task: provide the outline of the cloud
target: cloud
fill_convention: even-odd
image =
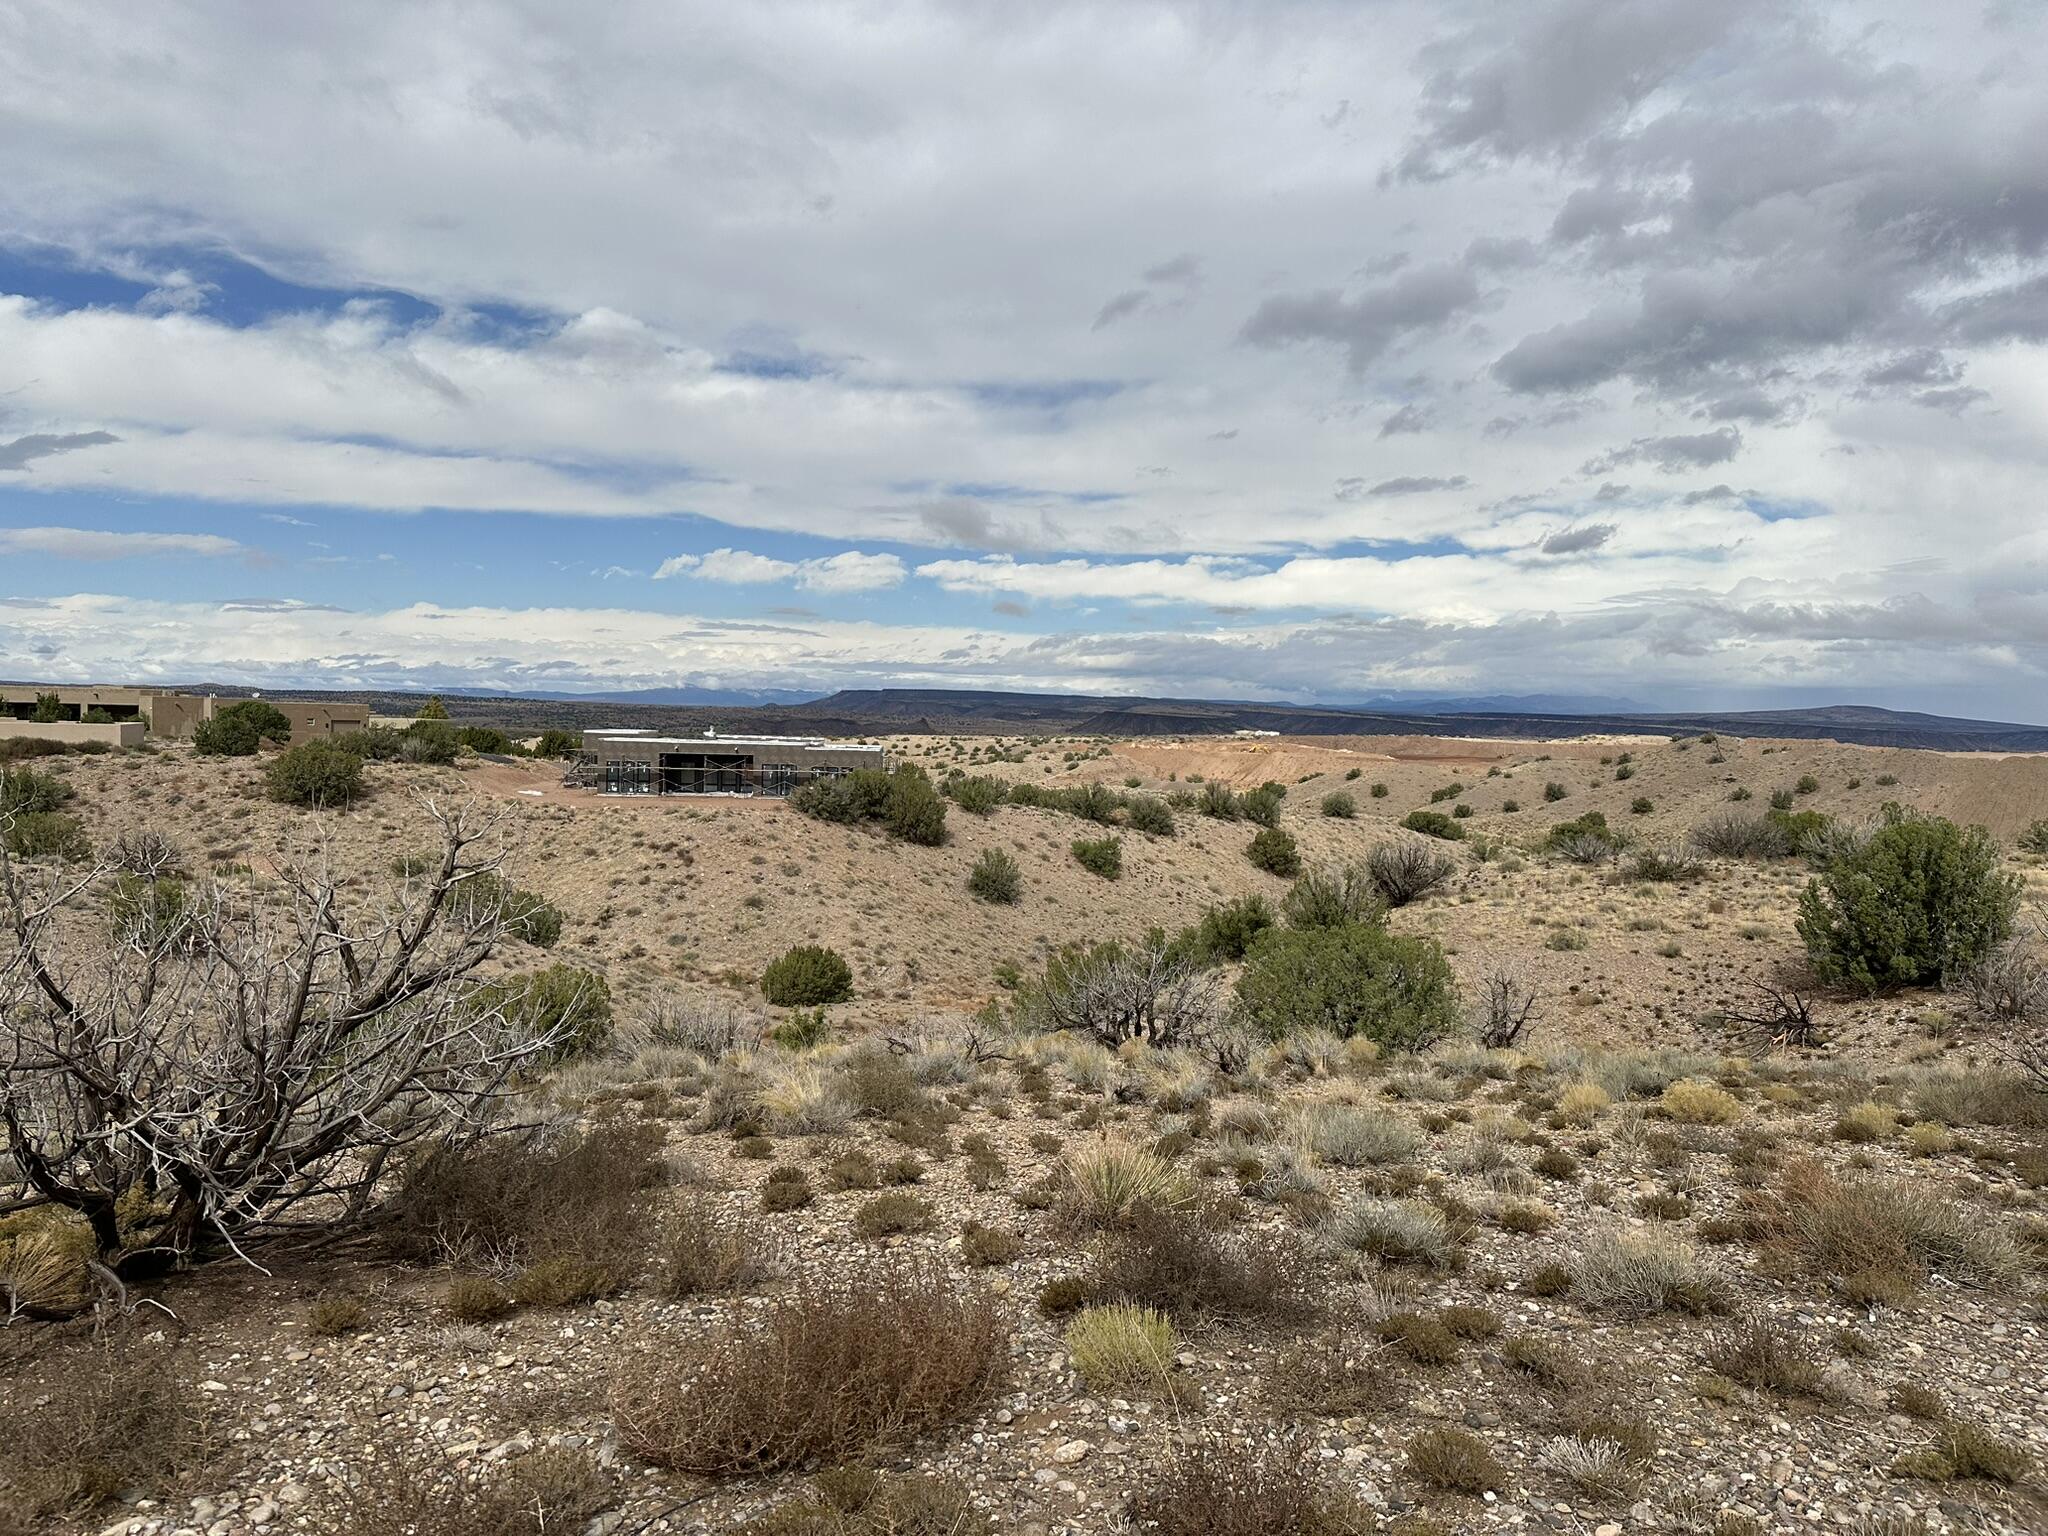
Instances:
[[[703,555],[681,554],[662,561],[652,575],[658,580],[684,576],[733,585],[752,585],[791,581],[800,589],[839,594],[884,590],[901,585],[907,573],[902,559],[891,553],[872,554],[852,551],[792,562],[738,549],[720,548]]]
[[[1542,554],[1558,556],[1591,552],[1604,546],[1616,535],[1617,527],[1610,523],[1598,523],[1570,527],[1547,536],[1539,546]]]
[[[1099,331],[1136,312],[1146,304],[1149,295],[1147,290],[1140,288],[1121,292],[1106,302],[1097,313],[1091,329]]]
[[[1471,484],[1467,476],[1460,475],[1451,477],[1396,477],[1367,486],[1361,477],[1348,477],[1338,482],[1336,493],[1339,500],[1353,501],[1368,498],[1398,497],[1465,488]]]
[[[258,552],[223,536],[192,533],[117,532],[63,527],[44,526],[0,530],[0,551],[48,556],[62,559],[94,561],[186,555],[212,558],[231,557],[253,558]]]
[[[1740,428],[1726,426],[1707,433],[1670,435],[1637,439],[1626,447],[1615,449],[1584,465],[1581,472],[1588,475],[1606,474],[1622,465],[1647,461],[1668,474],[1732,461],[1744,444]]]
[[[1382,423],[1377,435],[1382,439],[1393,436],[1425,432],[1430,424],[1430,415],[1426,408],[1411,402],[1399,408]]]
[[[0,445],[0,471],[24,470],[33,460],[76,451],[84,448],[119,442],[118,438],[102,430],[71,434],[30,434]]]
[[[1388,349],[1405,338],[1441,325],[1479,303],[1479,289],[1470,267],[1462,264],[1440,264],[1406,271],[1387,283],[1362,290],[1348,298],[1334,288],[1266,299],[1242,327],[1239,340],[1256,347],[1275,348],[1306,341],[1342,345],[1352,373],[1360,373]]]

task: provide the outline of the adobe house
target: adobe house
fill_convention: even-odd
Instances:
[[[98,740],[113,745],[138,745],[145,735],[181,739],[190,737],[198,724],[235,700],[149,688],[26,684],[0,686],[0,736],[27,736],[72,742]],[[299,700],[269,699],[291,724],[293,742],[362,729],[369,719],[365,704]],[[55,694],[60,718],[54,722],[35,722],[33,718],[42,696]]]
[[[887,769],[887,757],[882,746],[827,741],[823,738],[720,735],[714,727],[697,736],[667,736],[648,730],[606,728],[584,731],[582,756],[569,773],[569,781],[595,788],[606,794],[787,796],[800,784],[815,779],[841,776],[861,768]]]

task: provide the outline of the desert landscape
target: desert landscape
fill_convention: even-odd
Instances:
[[[2045,1526],[2048,1123],[2042,1068],[2048,759],[1709,735],[1561,739],[895,736],[888,799],[612,798],[564,786],[562,762],[501,752],[363,763],[345,804],[295,805],[282,752],[203,756],[185,743],[10,763],[10,879],[21,903],[6,954],[12,1200],[0,1226],[7,1317],[0,1529],[25,1533],[864,1533],[1670,1531],[2027,1532]],[[210,991],[253,912],[271,953],[323,932],[414,911],[436,888],[474,963],[407,955],[465,1060],[441,1089],[348,1112],[378,1130],[319,1143],[281,1116],[278,1178],[237,1176],[236,1117],[262,1117],[244,1081],[189,1095],[214,1047],[164,1022],[222,995],[278,1009],[272,990]],[[1942,901],[1998,896],[1982,952],[1909,983],[1846,974],[1801,932],[1802,894],[1885,844],[1885,828],[1941,832]],[[92,1009],[167,1030],[160,1060],[125,1036],[100,1059],[174,1146],[209,1159],[197,1225],[176,1238],[181,1168],[143,1157],[101,1230],[48,1189],[91,1187],[121,1148],[64,1138],[64,1030]],[[308,1080],[374,1072],[377,1053],[334,1042],[307,1060]],[[194,991],[154,1012],[133,985],[150,963]],[[438,883],[450,820],[472,837],[454,863],[487,886]],[[333,951],[320,950],[315,997],[353,996]],[[331,1111],[332,1083],[298,1099],[301,1122]],[[269,1038],[281,1083],[296,1045]]]

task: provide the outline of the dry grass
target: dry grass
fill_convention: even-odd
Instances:
[[[1759,1241],[1810,1270],[1828,1276],[1854,1298],[1897,1303],[1908,1299],[1931,1273],[1997,1289],[2016,1284],[2030,1269],[2025,1248],[2003,1223],[1927,1189],[1900,1181],[1842,1178],[1812,1159],[1788,1164],[1775,1191],[1750,1201],[1750,1222]]]
[[[1504,1486],[1508,1476],[1483,1441],[1464,1431],[1447,1428],[1424,1430],[1409,1443],[1407,1463],[1409,1473],[1428,1486],[1475,1495]]]
[[[1194,1194],[1186,1178],[1167,1161],[1147,1149],[1128,1142],[1105,1138],[1069,1152],[1062,1165],[1065,1209],[1072,1218],[1084,1225],[1105,1226],[1124,1219],[1137,1207],[1171,1208],[1186,1204]]]
[[[1462,1242],[1446,1215],[1436,1207],[1420,1200],[1393,1200],[1363,1195],[1330,1215],[1320,1228],[1324,1241],[1336,1251],[1360,1254],[1383,1263],[1414,1263],[1437,1269],[1453,1268],[1459,1261]]]
[[[1741,1116],[1741,1105],[1729,1092],[1713,1084],[1693,1079],[1685,1079],[1671,1084],[1663,1090],[1658,1106],[1666,1118],[1682,1124],[1699,1125],[1724,1125],[1732,1123]]]
[[[993,1536],[989,1520],[975,1509],[971,1495],[960,1484],[939,1478],[889,1473],[862,1467],[845,1467],[816,1475],[805,1493],[736,1529],[734,1536]]]
[[[1008,1370],[1010,1329],[1000,1305],[980,1291],[958,1288],[928,1266],[879,1263],[844,1274],[811,1277],[758,1311],[723,1319],[706,1333],[644,1347],[621,1363],[611,1397],[621,1444],[654,1465],[707,1476],[729,1476],[857,1455],[879,1446],[904,1443],[953,1420],[996,1388]]]
[[[1097,1294],[1159,1309],[1184,1327],[1212,1320],[1257,1321],[1293,1326],[1312,1318],[1317,1310],[1308,1260],[1297,1239],[1286,1233],[1229,1238],[1207,1229],[1186,1213],[1139,1207],[1124,1227],[1104,1234],[1088,1277]]]
[[[1609,1229],[1593,1233],[1571,1267],[1570,1293],[1586,1306],[1639,1317],[1668,1310],[1698,1315],[1725,1307],[1726,1283],[1684,1241],[1654,1229],[1639,1231]]]
[[[1177,1342],[1171,1322],[1155,1309],[1124,1302],[1083,1307],[1064,1332],[1064,1343],[1074,1366],[1091,1392],[1127,1392],[1164,1386],[1170,1376]]]

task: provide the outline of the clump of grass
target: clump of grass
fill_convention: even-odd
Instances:
[[[454,1321],[474,1324],[494,1321],[509,1315],[517,1306],[512,1294],[496,1281],[481,1275],[459,1275],[449,1282],[443,1293],[442,1308]]]
[[[1858,1144],[1869,1144],[1879,1141],[1892,1134],[1896,1128],[1897,1112],[1891,1106],[1867,1100],[1843,1110],[1832,1129],[1835,1140]]]
[[[1419,1364],[1435,1366],[1453,1363],[1459,1358],[1458,1337],[1440,1316],[1411,1311],[1398,1311],[1383,1317],[1374,1325],[1380,1340]]]
[[[1612,1106],[1613,1100],[1608,1091],[1596,1082],[1577,1082],[1567,1086],[1559,1096],[1555,1111],[1558,1120],[1567,1125],[1590,1125],[1604,1112]]]
[[[1422,1137],[1406,1120],[1390,1112],[1333,1104],[1318,1104],[1304,1110],[1297,1121],[1296,1137],[1319,1161],[1345,1167],[1380,1166],[1408,1161],[1420,1149]]]
[[[1301,1448],[1288,1441],[1245,1441],[1210,1435],[1178,1452],[1161,1472],[1132,1495],[1126,1511],[1135,1526],[1165,1536],[1351,1536],[1373,1529],[1370,1511],[1317,1478]]]
[[[1428,1486],[1475,1495],[1503,1486],[1508,1476],[1483,1441],[1465,1431],[1440,1427],[1419,1433],[1409,1444],[1406,1466],[1410,1474]]]
[[[1443,1212],[1435,1206],[1422,1201],[1389,1199],[1366,1195],[1331,1213],[1320,1228],[1324,1241],[1335,1251],[1361,1254],[1384,1263],[1414,1263],[1437,1269],[1450,1269],[1458,1263],[1463,1242]]]
[[[1123,1220],[1137,1207],[1174,1208],[1189,1202],[1194,1193],[1184,1176],[1167,1161],[1148,1149],[1129,1142],[1105,1138],[1069,1152],[1062,1165],[1065,1202],[1069,1215],[1084,1225],[1105,1226]]]
[[[929,1266],[878,1265],[809,1278],[757,1311],[728,1317],[708,1332],[638,1352],[622,1361],[613,1385],[612,1404],[621,1444],[653,1465],[705,1476],[736,1475],[858,1455],[878,1446],[904,1443],[947,1423],[997,1388],[1009,1368],[1010,1331],[1000,1305],[981,1292],[956,1288]]]
[[[1699,1259],[1689,1244],[1657,1230],[1635,1231],[1608,1229],[1591,1235],[1571,1269],[1570,1293],[1590,1307],[1641,1317],[1665,1310],[1699,1315],[1723,1309],[1726,1287],[1717,1274]]]
[[[1007,1265],[1015,1261],[1024,1249],[1024,1240],[1014,1233],[970,1220],[961,1228],[960,1245],[962,1261],[970,1267],[984,1268]]]
[[[1177,1342],[1171,1322],[1159,1311],[1130,1303],[1116,1302],[1083,1307],[1065,1330],[1064,1343],[1076,1369],[1092,1392],[1131,1390],[1165,1384],[1172,1366]]]

